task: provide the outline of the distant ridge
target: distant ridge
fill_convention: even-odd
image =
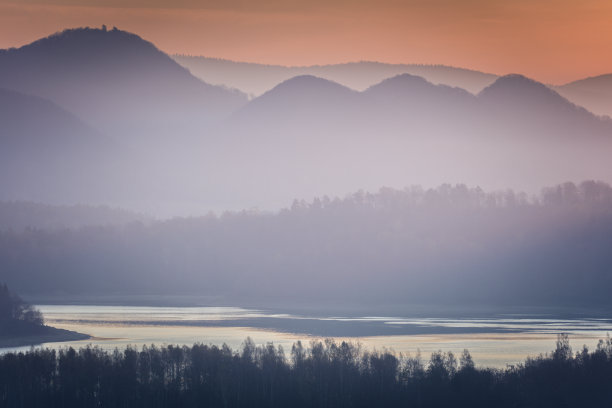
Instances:
[[[366,61],[337,64],[288,67],[279,65],[269,65],[243,62],[196,56],[172,55],[176,61],[187,68],[196,76],[207,82],[236,88],[254,96],[258,96],[271,89],[278,84],[292,77],[303,75],[313,75],[339,83],[355,90],[361,91],[387,78],[406,73],[423,77],[432,83],[449,85],[463,88],[473,93],[477,93],[496,79],[495,75],[472,70],[441,65],[399,64],[394,64]]]
[[[553,134],[557,138],[569,136],[584,138],[599,135],[605,135],[612,138],[612,121],[601,119],[586,109],[575,104],[564,97],[554,90],[543,84],[519,74],[511,74],[499,78],[491,85],[483,90],[477,97],[488,107],[496,111],[493,115],[499,125],[508,121],[515,121],[510,129],[519,135],[528,132],[528,127],[540,129],[543,125],[547,127],[547,132],[538,137],[543,138],[550,138]],[[515,122],[520,116],[523,121]]]
[[[592,113],[568,100],[546,85],[519,74],[510,74],[498,78],[475,96],[462,88],[434,84],[421,77],[408,74],[401,74],[382,81],[361,92],[354,91],[347,87],[333,81],[309,75],[298,76],[285,81],[252,101],[233,116],[237,118],[244,117],[246,112],[252,112],[251,116],[271,114],[278,116],[277,121],[283,119],[280,113],[286,114],[290,109],[314,122],[318,118],[312,115],[316,112],[330,114],[348,111],[352,109],[364,110],[360,112],[351,112],[351,119],[358,121],[365,117],[373,118],[395,114],[395,121],[400,119],[399,114],[419,120],[420,115],[429,113],[442,117],[458,117],[453,113],[476,114],[479,110],[480,119],[484,120],[494,111],[513,120],[516,114],[522,112],[533,116],[556,115],[559,121],[590,121],[598,126],[609,126],[612,122],[599,119]],[[267,118],[262,121],[268,125],[275,122],[272,118]],[[564,129],[558,129],[559,134],[565,133]]]
[[[497,75],[464,68],[441,65],[415,64],[390,64],[367,61],[353,62],[340,64],[302,66],[287,66],[251,63],[199,56],[181,55],[172,55],[173,59],[188,69],[196,76],[209,83],[234,87],[255,97],[264,93],[285,80],[298,75],[313,75],[339,83],[355,90],[362,91],[379,83],[383,80],[402,74],[408,74],[421,77],[434,84],[439,84],[462,88],[476,95],[497,79]],[[612,73],[578,80],[561,86],[546,85],[577,105],[581,106],[598,115],[612,116]]]
[[[598,115],[604,115],[612,117],[612,74],[605,74],[579,80],[560,86],[554,87],[555,90],[568,99]]]
[[[518,187],[535,192],[540,186],[566,180],[597,178],[612,180],[612,168],[607,157],[612,148],[612,121],[604,120],[577,106],[543,84],[520,75],[504,75],[476,95],[459,88],[433,84],[420,77],[403,74],[385,80],[359,93],[332,81],[309,76],[302,76],[285,81],[248,104],[232,116],[224,130],[223,149],[214,156],[231,158],[232,168],[223,172],[228,178],[227,185],[244,185],[242,194],[282,202],[293,196],[372,188],[383,185],[400,187],[412,183],[429,184],[467,181],[491,188]],[[212,160],[210,168],[224,168],[225,164]]]

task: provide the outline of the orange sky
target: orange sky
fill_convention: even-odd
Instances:
[[[0,48],[19,46],[68,27],[109,25],[138,34],[168,53],[182,53],[248,61],[288,65],[321,64],[365,60],[399,63],[437,63],[466,67],[499,74],[519,72],[541,81],[559,84],[583,77],[612,72],[612,0],[364,0],[173,0],[0,0]]]

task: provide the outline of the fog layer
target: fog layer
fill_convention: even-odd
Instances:
[[[319,198],[309,202],[298,201],[279,213],[242,212],[196,218],[181,218],[145,225],[139,222],[116,226],[96,226],[52,231],[39,229],[5,230],[0,233],[0,268],[8,285],[25,294],[175,294],[208,296],[222,302],[295,305],[301,302],[334,302],[352,304],[398,305],[403,310],[410,304],[583,307],[594,308],[610,307],[612,224],[612,188],[604,183],[585,182],[577,186],[570,183],[547,189],[535,199],[511,191],[487,193],[478,188],[444,185],[436,189],[383,189],[374,194],[359,192],[342,199]]]

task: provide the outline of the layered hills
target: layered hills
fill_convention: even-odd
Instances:
[[[499,77],[441,67],[421,67],[426,78],[405,73],[386,78],[368,87],[363,80],[358,91],[344,85],[361,68],[379,65],[359,64],[320,71],[339,75],[337,82],[310,74],[291,77],[249,101],[244,93],[201,81],[152,44],[125,31],[87,28],[64,31],[20,48],[0,51],[0,87],[6,88],[0,96],[6,100],[1,138],[7,160],[2,164],[6,187],[0,198],[68,204],[110,204],[157,215],[200,214],[213,210],[251,208],[280,208],[296,197],[342,194],[361,189],[375,190],[384,185],[399,188],[412,184],[432,186],[447,182],[462,182],[494,189],[509,188],[531,191],[568,180],[600,179],[612,182],[608,153],[612,147],[612,123],[574,104],[548,86],[516,74]],[[477,87],[455,80],[448,85],[426,73],[434,72],[460,74],[481,84]]]
[[[337,82],[355,90],[361,91],[387,78],[405,73],[426,78],[430,82],[438,84],[444,84],[463,88],[473,93],[477,93],[496,79],[496,75],[490,74],[468,69],[439,65],[403,64],[390,64],[367,61],[340,64],[291,67],[240,62],[199,56],[173,55],[172,58],[202,80],[214,84],[221,84],[239,89],[254,96],[259,96],[280,83],[295,76],[311,75]]]

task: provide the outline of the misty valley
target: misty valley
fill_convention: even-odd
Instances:
[[[367,62],[287,67],[166,53],[134,33],[105,27],[66,29],[18,48],[0,49],[0,406],[5,407],[236,407],[509,406],[606,406],[611,400],[612,352],[612,170],[612,79],[607,75],[548,85],[519,74],[499,75],[453,66]]]

